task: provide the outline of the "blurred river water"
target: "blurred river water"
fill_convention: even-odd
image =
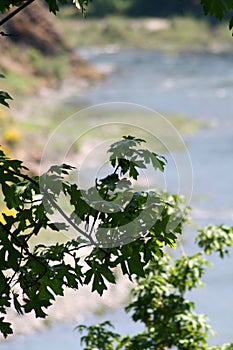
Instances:
[[[81,56],[102,69],[109,72],[104,81],[82,94],[76,97],[77,104],[81,103],[87,106],[104,103],[116,102],[135,103],[158,111],[162,114],[182,114],[192,121],[196,119],[204,123],[195,133],[184,135],[184,139],[190,154],[193,171],[193,192],[191,200],[193,223],[192,229],[188,229],[191,238],[185,238],[185,245],[188,252],[193,251],[192,237],[194,230],[202,227],[209,223],[232,225],[233,213],[233,183],[232,179],[233,163],[233,52],[183,52],[169,53],[131,48],[123,49],[113,46],[102,48],[84,48],[78,51]],[[233,341],[233,303],[232,299],[233,289],[233,251],[230,257],[222,261],[215,256],[210,259],[215,265],[207,274],[205,278],[206,285],[204,289],[199,289],[188,297],[196,302],[197,311],[208,315],[212,326],[217,332],[217,336],[210,339],[210,344],[214,344]],[[23,349],[27,347],[31,350],[42,349],[62,349],[67,345],[73,349],[79,349],[78,336],[72,332],[75,324],[66,323],[56,325],[41,334],[37,333],[29,336],[21,336],[8,343],[0,344],[0,349],[5,350]],[[116,332],[130,332],[138,331],[121,310],[112,314],[103,315],[103,319],[109,319],[116,323]],[[99,321],[97,316],[87,322],[89,323]]]

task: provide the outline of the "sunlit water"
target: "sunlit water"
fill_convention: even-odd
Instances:
[[[86,51],[82,52],[86,58],[95,63],[111,65],[116,69],[104,83],[101,87],[95,87],[87,97],[89,104],[116,101],[133,102],[156,110],[162,113],[181,113],[192,119],[201,119],[207,122],[207,126],[199,130],[197,134],[185,138],[191,157],[194,174],[194,183],[191,205],[193,209],[194,224],[200,228],[209,223],[219,224],[224,223],[232,225],[233,213],[233,183],[232,179],[233,163],[233,69],[232,61],[233,53],[183,53],[165,54],[160,52],[129,49],[109,54]],[[233,277],[232,272],[233,256],[223,261],[219,261],[216,257],[211,257],[212,261],[216,263],[214,268],[207,273],[205,289],[201,289],[193,293],[192,297],[196,302],[197,310],[208,315],[213,326],[217,332],[217,336],[209,343],[219,343],[233,340],[233,303],[231,298],[233,290]],[[193,251],[192,246],[187,240],[187,250]]]
[[[233,183],[232,179],[233,165],[232,159],[233,149],[233,53],[182,53],[166,54],[158,52],[135,49],[118,50],[116,46],[106,49],[96,48],[81,50],[80,54],[91,62],[113,70],[103,82],[77,98],[77,102],[82,101],[88,106],[96,104],[117,101],[135,103],[154,109],[162,113],[181,113],[192,119],[201,119],[207,122],[206,127],[202,128],[194,135],[185,138],[191,157],[194,174],[194,186],[191,204],[193,207],[194,225],[200,228],[209,223],[232,225],[233,213]],[[211,260],[216,263],[215,268],[209,271],[205,279],[206,283],[205,289],[199,289],[190,296],[196,303],[197,311],[208,314],[212,325],[217,330],[217,336],[209,343],[221,343],[233,340],[233,304],[232,300],[233,286],[233,252],[231,257],[219,262],[215,256]],[[40,348],[57,350],[67,348],[80,349],[77,334],[73,333],[74,324],[56,324],[49,330],[43,333],[17,337],[14,341],[0,345],[2,350],[26,349],[35,350]],[[110,318],[116,325],[116,331],[124,333],[138,331],[134,324],[130,322],[121,310],[112,315],[108,314],[105,318]],[[192,243],[186,238],[186,251],[193,251]],[[95,316],[89,323],[99,322]]]
[[[115,70],[104,83],[91,90],[86,97],[86,103],[90,105],[115,101],[136,103],[163,113],[179,113],[191,119],[197,119],[206,122],[206,127],[201,128],[198,133],[191,137],[184,137],[190,153],[194,172],[194,192],[192,205],[195,209],[195,216],[202,218],[219,218],[225,221],[233,219],[233,210],[232,201],[233,185],[231,173],[233,169],[232,153],[233,149],[233,68],[233,53],[216,54],[204,53],[182,53],[166,54],[155,51],[129,49],[109,54],[92,51],[83,50],[83,56],[94,63],[114,66]],[[85,98],[81,95],[80,99]]]

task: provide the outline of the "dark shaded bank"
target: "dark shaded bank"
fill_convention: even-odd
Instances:
[[[13,72],[27,76],[42,77],[44,81],[60,79],[68,75],[94,80],[98,79],[102,76],[97,70],[84,60],[80,58],[75,49],[69,42],[69,38],[66,34],[58,19],[50,13],[42,1],[38,0],[26,8],[20,13],[11,19],[5,24],[3,29],[5,33],[10,36],[0,36],[1,54],[1,60],[0,64],[1,72],[6,74]],[[2,18],[6,15],[1,15]]]

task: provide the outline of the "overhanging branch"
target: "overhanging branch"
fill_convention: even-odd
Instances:
[[[14,10],[6,16],[1,20],[0,21],[0,26],[1,26],[7,22],[9,20],[20,12],[25,8],[35,1],[36,0],[29,0],[27,1],[22,5]]]

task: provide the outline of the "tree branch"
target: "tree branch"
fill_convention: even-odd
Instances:
[[[44,190],[42,194],[44,195],[44,196],[54,207],[73,228],[88,240],[89,240],[92,245],[96,246],[96,244],[95,242],[90,235],[89,235],[84,231],[79,228],[62,209],[56,202],[53,198],[51,194],[46,190]],[[15,171],[10,169],[3,166],[4,169],[8,172],[24,179],[30,182],[40,189],[39,183],[29,176],[25,174],[15,172]]]
[[[7,22],[9,20],[20,12],[25,8],[35,1],[36,0],[29,0],[27,1],[22,5],[14,10],[6,16],[1,20],[0,21],[0,26],[1,26]]]
[[[8,34],[2,31],[0,31],[0,35],[2,36],[6,36],[9,37],[10,36],[14,36],[12,34]]]
[[[177,241],[180,251],[182,255],[182,256],[186,256],[186,255],[183,244],[182,243],[181,239],[178,235],[177,237]]]

